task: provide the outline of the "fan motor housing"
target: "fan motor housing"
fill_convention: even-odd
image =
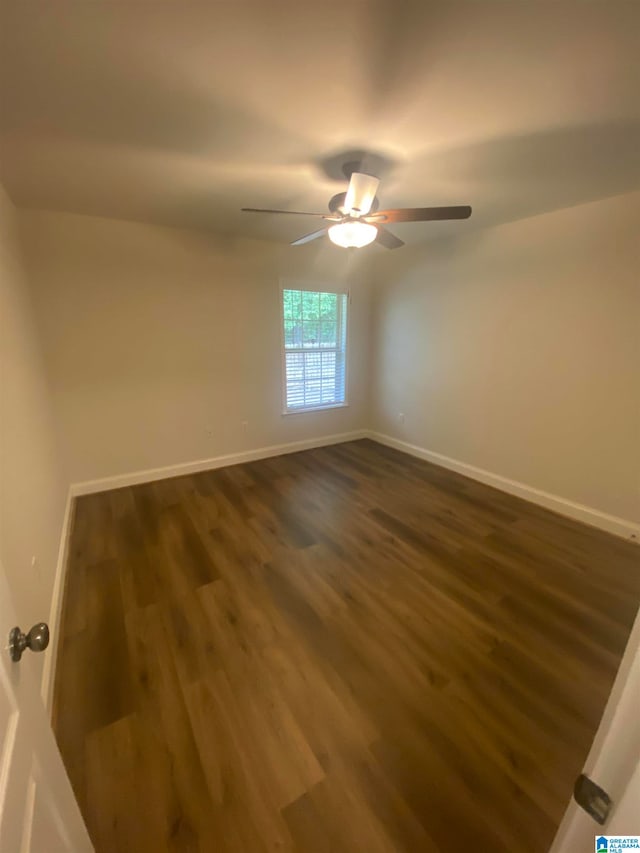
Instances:
[[[345,213],[343,208],[346,197],[346,192],[335,194],[330,200],[328,205],[330,212],[344,215]],[[368,213],[374,213],[379,207],[379,201],[376,195]]]

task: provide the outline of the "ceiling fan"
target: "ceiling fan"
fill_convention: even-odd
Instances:
[[[358,164],[347,164],[344,171],[350,178],[347,191],[333,196],[329,202],[329,214],[285,210],[242,208],[243,212],[298,215],[317,217],[329,223],[321,228],[303,236],[292,242],[293,246],[303,245],[327,234],[333,243],[344,248],[355,247],[360,248],[376,241],[386,248],[393,249],[403,246],[404,242],[386,228],[386,224],[409,222],[464,219],[469,218],[472,210],[470,206],[461,206],[410,208],[379,210],[379,204],[376,194],[380,182],[378,178],[355,170]]]

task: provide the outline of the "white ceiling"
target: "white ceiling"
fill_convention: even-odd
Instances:
[[[392,0],[231,0],[227,2],[83,0],[1,0],[0,43],[0,178],[17,205],[208,229],[231,234],[290,240],[313,229],[313,220],[240,214],[240,206],[325,210],[329,197],[345,187],[335,179],[345,150],[370,151],[372,170],[382,165],[381,201],[384,207],[471,203],[475,212],[468,222],[397,225],[394,232],[409,242],[514,219],[640,188],[640,3],[635,0],[480,0],[435,2]]]

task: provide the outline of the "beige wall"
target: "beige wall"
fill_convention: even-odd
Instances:
[[[640,207],[640,192],[516,222],[386,258],[377,271],[378,285],[373,324],[376,359],[372,400],[372,427],[382,433],[627,520],[640,521]]]
[[[638,235],[640,195],[636,193],[516,222],[451,241],[390,253],[375,252],[377,296],[370,314],[371,273],[362,265],[369,256],[312,244],[294,252],[288,247],[83,216],[22,211],[20,221],[41,335],[70,481],[80,482],[368,427],[435,452],[630,521],[640,520],[637,436],[640,431]],[[349,409],[282,417],[278,290],[280,277],[352,282]]]
[[[26,631],[35,621],[49,620],[52,591],[67,494],[67,484],[60,469],[50,400],[34,325],[29,289],[25,278],[12,203],[0,186],[0,560],[9,580],[21,625]],[[43,656],[31,656],[29,666],[41,667]],[[34,555],[38,565],[31,566]],[[2,626],[4,632],[12,626]]]
[[[241,241],[175,229],[81,216],[23,211],[21,223],[44,348],[71,481],[80,482],[364,428],[368,421],[368,381],[369,283],[357,255],[316,243],[298,249],[256,241]],[[279,301],[280,276],[323,282],[352,282],[349,365],[349,407],[310,414],[282,416]]]

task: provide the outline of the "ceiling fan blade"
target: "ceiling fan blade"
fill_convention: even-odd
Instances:
[[[305,244],[321,237],[327,234],[328,228],[322,228],[306,235],[296,240],[291,243],[292,246],[296,246]]]
[[[416,222],[421,221],[465,219],[470,217],[472,210],[471,206],[450,206],[446,207],[409,208],[382,210],[365,217],[365,221],[375,223],[382,222],[386,223],[401,222]]]
[[[376,240],[378,242],[386,248],[391,249],[395,249],[405,245],[404,241],[400,240],[398,237],[381,225],[377,225],[378,232]]]
[[[341,221],[342,217],[329,214],[311,212],[293,211],[288,210],[268,209],[241,208],[241,212],[267,213],[272,214],[280,214],[303,215],[323,218],[324,219],[334,221]]]
[[[344,202],[344,209],[346,212],[360,216],[367,214],[371,209],[380,182],[378,178],[363,173],[353,172],[351,176],[349,185]]]

